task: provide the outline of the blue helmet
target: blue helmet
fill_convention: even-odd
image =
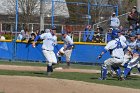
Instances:
[[[68,33],[64,30],[62,31],[61,32],[62,36],[63,35]]]
[[[135,33],[132,33],[128,36],[133,37],[137,36],[136,35]]]

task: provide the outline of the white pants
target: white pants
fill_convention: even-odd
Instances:
[[[56,65],[57,61],[57,60],[54,52],[52,51],[43,50],[43,53],[45,57],[48,61],[50,63],[55,63]]]
[[[119,64],[123,63],[123,60],[125,59],[112,58],[110,58],[104,61],[104,63],[105,66],[110,66],[114,64]]]
[[[129,62],[129,61],[132,57],[130,53],[126,53],[124,56],[124,60],[122,64],[120,65],[124,66],[124,64]]]
[[[139,60],[139,56],[132,58],[128,64],[127,68],[128,66],[128,68],[132,68],[137,66],[139,68],[140,67]]]
[[[57,56],[59,57],[64,56],[61,54],[64,54],[66,58],[66,62],[70,62],[71,52],[72,54],[72,49],[64,51],[64,47],[63,47],[58,51]]]

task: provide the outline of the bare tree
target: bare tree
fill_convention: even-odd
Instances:
[[[19,14],[19,22],[20,24],[24,24],[24,25],[26,28],[27,30],[30,22],[31,23],[34,19],[35,21],[35,16],[39,14],[39,8],[38,8],[40,3],[39,0],[18,0],[18,4]],[[15,15],[15,9],[16,5],[15,4],[15,0],[8,0],[8,5],[10,6],[6,7],[9,9],[7,11],[9,15]]]

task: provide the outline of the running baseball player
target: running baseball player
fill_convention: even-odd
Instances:
[[[49,32],[45,33],[44,33],[36,37],[32,45],[33,45],[34,48],[37,41],[39,38],[42,39],[43,39],[42,51],[45,57],[48,61],[47,68],[47,74],[48,76],[51,75],[52,71],[53,72],[52,64],[57,64],[57,60],[54,51],[53,53],[54,47],[57,43],[57,38],[52,30],[50,31],[52,32],[47,33]]]
[[[70,63],[70,59],[72,51],[74,44],[74,43],[70,36],[69,37],[65,31],[63,31],[62,34],[62,38],[64,42],[64,43],[63,47],[59,50],[57,54],[58,58],[58,61],[61,61],[61,58],[64,54],[66,58],[66,62],[69,69]]]
[[[131,51],[131,49],[125,44],[127,43],[122,42],[118,37],[117,35],[116,35],[114,40],[112,40],[109,42],[107,44],[104,49],[98,57],[99,60],[103,55],[104,54],[108,51],[110,51],[110,53],[112,57],[104,61],[104,63],[101,67],[101,77],[98,79],[102,80],[106,80],[107,76],[107,70],[108,66],[111,66],[116,73],[118,77],[119,81],[120,80],[121,74],[121,70],[119,66],[123,61],[124,59],[123,60],[124,54],[124,53],[123,49],[126,48]]]

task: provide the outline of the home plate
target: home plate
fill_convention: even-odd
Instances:
[[[62,70],[64,68],[60,67],[56,67],[58,68],[55,68],[55,70]]]

